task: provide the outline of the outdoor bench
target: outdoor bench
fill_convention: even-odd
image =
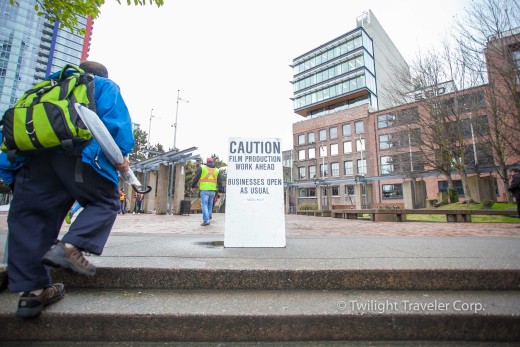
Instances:
[[[331,215],[331,210],[297,210],[297,215],[304,215],[315,216],[330,217]]]
[[[338,210],[332,210],[330,215],[334,218],[357,219],[364,214],[368,214],[371,221],[390,221],[401,222],[406,221],[406,215],[413,214],[435,214],[446,215],[446,222],[471,222],[471,215],[496,215],[513,217],[517,216],[517,212],[513,210],[456,210],[434,209],[347,209],[340,209]]]

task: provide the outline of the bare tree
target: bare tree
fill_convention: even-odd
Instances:
[[[471,74],[478,77],[486,85],[485,94],[487,105],[488,131],[480,134],[489,143],[498,167],[497,171],[503,182],[505,192],[509,186],[508,166],[516,163],[520,154],[520,101],[519,87],[520,79],[520,6],[518,0],[480,0],[474,2],[466,10],[463,16],[457,19],[456,24],[455,37],[461,50],[461,56],[464,67]],[[512,201],[510,196],[507,201]]]
[[[453,188],[452,172],[457,171],[463,184],[465,199],[468,203],[473,201],[472,195],[468,182],[468,167],[474,169],[475,163],[467,144],[471,142],[467,135],[468,121],[472,114],[467,112],[478,109],[483,107],[482,98],[471,97],[475,92],[471,87],[477,84],[479,80],[469,76],[460,62],[460,52],[452,47],[445,41],[441,52],[433,50],[422,56],[418,56],[410,66],[410,79],[408,71],[395,71],[394,75],[399,81],[386,89],[386,94],[393,97],[392,104],[404,104],[413,102],[418,108],[419,112],[408,121],[409,127],[420,129],[420,145],[414,148],[422,153],[420,157],[425,164],[425,169],[442,173],[447,177],[448,187]]]

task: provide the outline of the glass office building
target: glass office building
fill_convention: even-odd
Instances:
[[[57,22],[51,23],[43,16],[38,16],[34,8],[37,1],[33,0],[18,0],[18,5],[10,5],[9,0],[0,0],[0,115],[10,108],[21,95],[34,84],[42,80],[68,63],[77,65],[87,58],[92,28],[92,21],[88,18],[78,18],[79,22],[78,26],[86,30],[86,36],[80,36],[76,33],[72,33],[67,29],[60,29]]]
[[[379,100],[378,93],[381,86],[390,76],[390,63],[397,65],[407,64],[371,11],[370,10],[358,17],[356,28],[294,59],[292,63],[293,71],[294,112],[307,118],[312,118],[365,104],[371,105],[371,109],[376,110],[380,107],[386,107],[390,104],[385,100]]]
[[[293,82],[294,100],[294,111],[303,116],[312,117],[342,108],[352,107],[365,103],[372,105],[377,105],[377,90],[375,80],[375,69],[372,39],[368,35],[363,28],[358,28],[293,60],[294,78]]]

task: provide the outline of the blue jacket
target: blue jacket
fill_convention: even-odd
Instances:
[[[10,162],[6,153],[0,152],[0,178],[4,183],[9,184],[13,183],[15,178],[16,173],[20,168],[22,164],[26,159],[16,154],[16,161],[13,163]],[[3,138],[3,134],[0,129],[0,144]]]
[[[134,144],[134,140],[130,115],[119,89],[118,85],[109,79],[97,76],[95,76],[95,85],[94,98],[96,102],[97,113],[121,150],[123,156],[127,156],[133,150]],[[117,186],[118,184],[118,174],[116,169],[108,160],[102,151],[97,141],[94,139],[83,149],[82,156],[82,161],[90,165],[101,175],[109,179]]]
[[[103,77],[95,76],[94,85],[94,97],[98,115],[107,128],[110,133],[121,150],[123,156],[127,156],[133,149],[134,145],[134,140],[130,115],[117,84],[111,80]],[[116,187],[118,186],[118,174],[116,169],[108,160],[102,151],[97,141],[94,139],[82,150],[82,162],[88,164],[93,167],[96,172],[113,182]],[[21,160],[17,160],[13,166],[7,167],[8,160],[6,153],[0,153],[0,177],[7,183],[11,183],[14,177],[14,173],[21,165]],[[56,78],[60,75],[58,71],[49,77],[51,79]]]

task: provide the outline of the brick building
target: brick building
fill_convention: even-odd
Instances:
[[[358,28],[293,60],[294,76],[294,110],[305,119],[293,124],[292,183],[288,184],[289,201],[292,206],[325,209],[353,206],[359,208],[385,205],[412,208],[426,207],[428,200],[437,199],[438,193],[447,190],[447,177],[431,166],[437,153],[425,151],[424,146],[417,146],[431,131],[420,120],[429,115],[423,94],[430,93],[439,104],[457,109],[458,124],[462,139],[457,145],[463,149],[468,183],[475,201],[489,200],[506,201],[506,193],[500,178],[496,174],[497,162],[490,144],[485,141],[490,123],[489,85],[459,91],[450,83],[441,84],[429,91],[419,90],[413,96],[417,100],[395,108],[379,91],[382,84],[391,80],[389,61],[395,63],[400,55],[370,11],[358,19]],[[520,58],[517,32],[513,39],[504,40],[511,54],[514,70],[518,73]],[[459,197],[463,197],[461,178],[455,173],[450,174]],[[392,46],[390,58],[375,49]],[[518,156],[508,157],[505,167],[518,163]],[[341,47],[356,39],[358,43],[351,46],[352,50]],[[490,80],[493,81],[493,69],[489,68]],[[363,25],[370,22],[371,32]]]

